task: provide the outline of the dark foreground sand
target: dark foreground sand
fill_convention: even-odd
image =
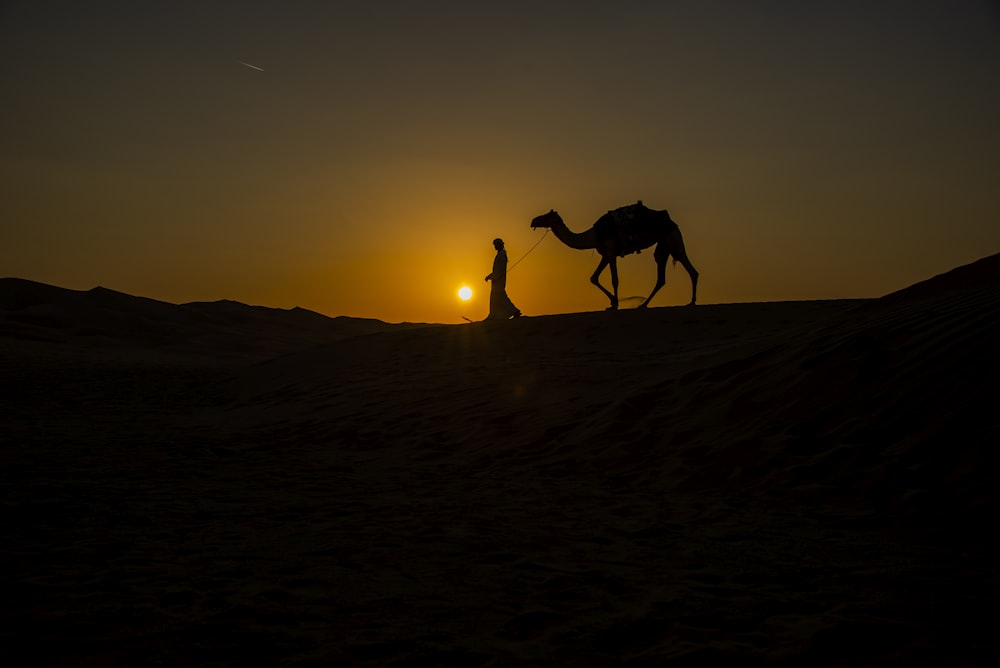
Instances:
[[[877,300],[735,304],[537,317],[499,323],[408,327],[223,303],[175,306],[101,290],[81,294],[10,279],[0,282],[2,402],[0,406],[0,660],[4,665],[301,664],[359,666],[682,665],[998,665],[997,470],[1000,416],[993,389],[1000,366],[1000,256],[994,256]]]

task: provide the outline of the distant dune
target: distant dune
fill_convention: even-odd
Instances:
[[[5,592],[0,637],[8,652],[37,664],[315,663],[362,666],[405,665],[996,665],[991,610],[1000,593],[992,528],[999,520],[995,489],[1000,423],[992,391],[1000,365],[1000,255],[994,255],[878,299],[749,303],[558,315],[456,325],[401,325],[226,303],[173,305],[100,289],[80,293],[15,279],[0,280],[0,368],[4,373],[0,588]]]
[[[228,362],[271,356],[308,345],[396,328],[403,329],[422,325],[409,324],[391,325],[378,320],[344,317],[332,318],[301,308],[287,310],[248,305],[233,301],[197,302],[178,305],[130,295],[100,287],[87,291],[75,291],[16,278],[1,278],[0,283],[0,318],[6,339],[62,344],[135,357],[140,351],[160,356],[207,358]]]

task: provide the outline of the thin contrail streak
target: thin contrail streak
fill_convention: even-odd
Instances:
[[[263,72],[265,70],[262,68],[257,66],[243,61],[237,60],[236,62],[242,65],[255,70]]]

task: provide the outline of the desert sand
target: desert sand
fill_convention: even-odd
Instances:
[[[363,666],[1000,665],[995,630],[998,583],[996,470],[1000,415],[993,395],[1000,337],[1000,254],[877,299],[722,304],[544,316],[457,325],[403,325],[225,303],[175,305],[100,289],[77,292],[16,279],[0,280],[0,453],[2,648],[3,665],[312,665]]]

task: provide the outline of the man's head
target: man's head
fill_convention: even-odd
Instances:
[[[504,243],[502,239],[498,238],[497,238],[493,240],[493,244],[496,250],[502,250],[504,247]]]

